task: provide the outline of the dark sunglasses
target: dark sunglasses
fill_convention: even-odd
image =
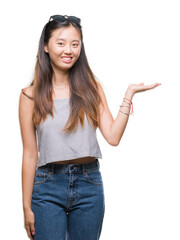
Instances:
[[[50,17],[49,22],[54,20],[57,21],[63,22],[64,21],[68,19],[72,22],[80,24],[81,20],[80,18],[74,16],[60,15],[54,15]]]

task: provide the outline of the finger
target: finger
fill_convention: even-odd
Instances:
[[[30,223],[30,227],[32,235],[35,235],[35,230],[34,223]]]
[[[144,86],[145,88],[145,89],[149,90],[147,89],[152,89],[160,85],[159,83],[157,83],[153,84]]]
[[[152,84],[152,88],[154,88],[161,85],[160,83],[154,83],[156,84]]]
[[[28,234],[29,239],[32,239],[31,233],[29,228],[25,231],[27,231],[27,236]]]
[[[30,229],[30,225],[29,225],[27,226],[26,227],[26,231],[29,238],[29,239],[33,240],[33,239]]]
[[[140,83],[137,85],[144,85],[144,83]]]

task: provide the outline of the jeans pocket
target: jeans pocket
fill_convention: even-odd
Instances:
[[[83,175],[88,182],[96,185],[103,185],[103,182],[101,173],[99,169],[91,171],[85,171]]]
[[[34,181],[34,185],[37,185],[42,184],[50,180],[51,176],[52,176],[52,172],[50,170],[37,168],[35,172]]]

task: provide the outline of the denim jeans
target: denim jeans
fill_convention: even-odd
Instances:
[[[96,240],[100,239],[105,209],[105,205],[103,181],[100,170],[100,164],[97,158],[94,163],[78,164],[67,164],[69,165],[61,164],[49,163],[36,169],[33,188],[31,208],[35,216],[35,231],[34,240]]]

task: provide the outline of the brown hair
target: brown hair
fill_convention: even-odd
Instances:
[[[99,105],[102,101],[98,91],[98,84],[92,71],[89,65],[85,52],[81,27],[81,25],[73,22],[70,23],[68,19],[63,22],[53,21],[49,22],[44,26],[39,42],[36,64],[35,65],[34,76],[33,80],[30,84],[33,88],[34,109],[33,114],[33,122],[37,127],[40,123],[42,119],[44,122],[49,113],[53,118],[53,111],[54,103],[52,97],[53,88],[52,85],[52,77],[53,71],[50,59],[49,54],[44,51],[44,44],[47,44],[51,36],[53,31],[59,28],[63,27],[67,27],[71,24],[80,32],[82,44],[81,51],[79,57],[73,66],[69,69],[68,76],[71,96],[69,101],[70,105],[70,114],[68,119],[63,129],[64,132],[71,132],[76,130],[79,120],[83,128],[84,126],[84,114],[85,112],[89,123],[96,129],[99,125]]]

